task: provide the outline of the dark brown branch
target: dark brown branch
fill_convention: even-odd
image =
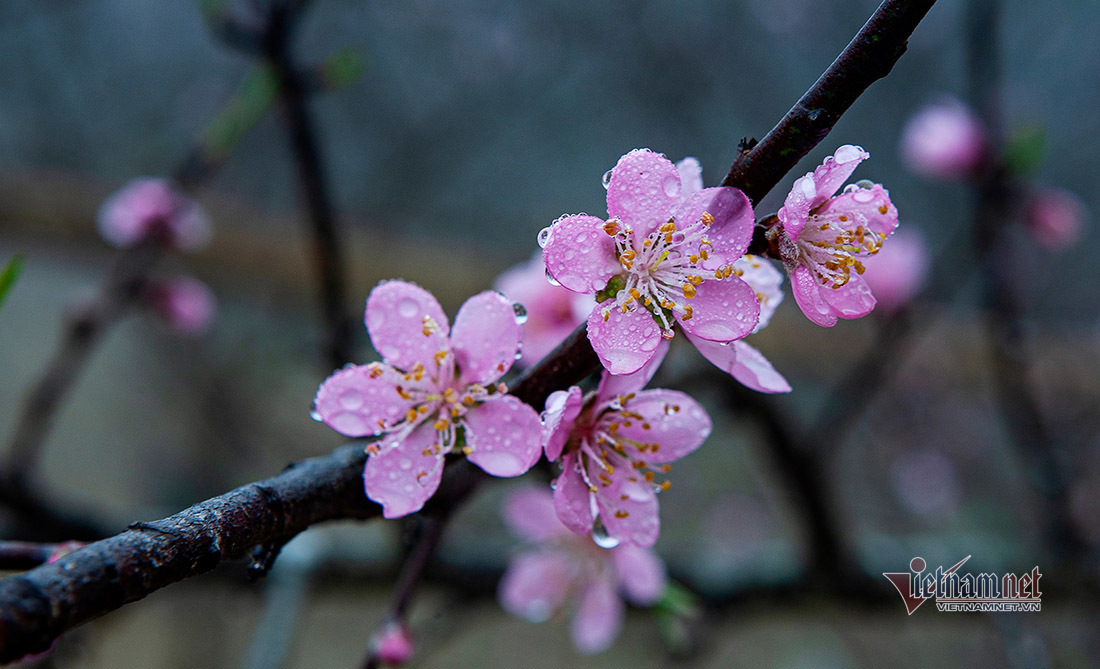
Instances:
[[[296,162],[296,168],[308,211],[311,226],[314,264],[318,277],[320,298],[326,333],[325,361],[330,369],[340,367],[353,359],[351,321],[346,312],[346,270],[314,122],[306,98],[307,80],[295,67],[290,50],[290,44],[297,17],[304,7],[304,3],[274,2],[267,18],[263,41],[264,57],[270,64],[279,83],[279,93]]]
[[[767,135],[748,151],[741,153],[721,185],[738,187],[755,203],[759,202],[788,172],[828,134],[842,115],[871,84],[887,75],[907,48],[908,38],[936,0],[885,0],[848,45],[814,84]],[[762,253],[763,249],[749,250],[754,253]]]
[[[328,519],[376,517],[381,510],[362,493],[362,468],[366,459],[361,447],[349,446],[331,455],[310,459],[269,480],[246,486],[193,507],[158,523],[138,526],[118,536],[93,544],[57,562],[0,582],[0,663],[43,650],[66,630],[143,597],[168,584],[209,571],[226,558],[240,556],[254,546],[288,536]],[[934,0],[886,0],[833,66],[803,98],[827,100],[834,115],[825,131],[871,82],[885,74],[904,50],[905,41]],[[799,114],[789,114],[766,139],[769,149],[754,148],[723,183],[743,188],[757,199],[773,187],[825,134],[796,138],[784,127],[800,127]],[[578,382],[599,366],[583,326],[514,386],[513,394],[539,409],[550,392]],[[446,468],[440,490],[424,509],[425,514],[464,497],[488,476],[461,458]],[[777,137],[785,137],[797,148],[787,150]],[[879,59],[886,53],[890,58],[885,68]],[[846,76],[846,66],[861,74]],[[834,94],[831,85],[844,89]]]
[[[83,546],[81,542],[71,541],[59,543],[38,543],[19,541],[0,541],[0,571],[17,571],[28,570],[69,553]]]

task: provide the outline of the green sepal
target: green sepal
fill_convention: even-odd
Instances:
[[[2,306],[8,294],[22,271],[24,264],[24,258],[20,253],[11,258],[0,273],[0,306]]]

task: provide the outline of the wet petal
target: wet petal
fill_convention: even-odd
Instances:
[[[451,344],[460,373],[460,382],[464,384],[480,383],[485,384],[494,382],[510,369],[515,360],[521,337],[521,326],[517,321],[512,301],[499,293],[486,291],[469,298],[462,306],[456,316],[451,338]]]
[[[502,608],[512,614],[532,622],[545,622],[562,606],[570,590],[569,585],[573,575],[571,566],[564,554],[556,552],[522,553],[512,560],[499,586],[499,598]]]
[[[506,497],[504,504],[504,516],[509,528],[519,536],[537,543],[540,543],[569,532],[557,517],[551,492],[544,487],[531,486],[514,491]]]
[[[862,277],[853,273],[849,282],[837,289],[823,288],[819,291],[835,315],[847,319],[852,319],[864,316],[872,311],[876,303],[874,296]]]
[[[321,420],[341,434],[351,437],[371,436],[380,434],[389,426],[400,420],[413,405],[398,393],[397,386],[408,385],[400,373],[387,365],[374,363],[369,365],[354,366],[337,371],[320,386],[314,402],[314,407]]]
[[[610,647],[620,632],[624,615],[624,605],[613,584],[603,578],[593,578],[584,589],[579,605],[571,624],[572,639],[578,652],[584,654],[594,654],[602,652]]]
[[[703,181],[701,173],[702,168],[698,160],[693,157],[686,157],[674,164],[681,179],[681,192],[680,197],[681,201],[686,199],[695,193],[703,189]]]
[[[825,158],[822,165],[818,166],[813,173],[813,179],[816,186],[816,196],[813,200],[811,209],[821,205],[840,189],[861,162],[869,157],[868,153],[858,146],[852,145],[843,145],[836,150],[833,155]]]
[[[624,544],[610,550],[618,573],[619,583],[629,601],[640,606],[650,606],[660,598],[667,584],[667,574],[664,564],[652,551],[629,544]]]
[[[596,502],[599,508],[600,517],[609,535],[619,540],[647,548],[653,545],[658,538],[660,526],[656,494],[650,484],[626,462],[616,467],[614,473],[608,475],[592,460],[589,466],[589,478],[597,484]]]
[[[697,287],[695,297],[687,302],[693,307],[693,317],[686,320],[677,312],[677,318],[684,331],[700,338],[712,341],[726,342],[741,338],[751,333],[758,323],[760,311],[760,305],[752,288],[738,277],[732,276],[721,281],[715,280],[705,281]]]
[[[797,241],[799,234],[806,223],[818,192],[811,172],[801,177],[796,179],[782,207],[777,211],[777,216],[782,223],[784,231],[792,240]]]
[[[561,217],[552,224],[543,251],[543,259],[546,269],[555,280],[567,289],[581,293],[593,293],[603,289],[611,277],[622,270],[616,258],[614,240],[603,230],[604,220],[588,215],[580,214]]]
[[[630,374],[614,375],[605,370],[601,373],[601,377],[595,402],[597,406],[607,405],[618,396],[624,396],[641,390],[652,378],[663,361],[669,349],[669,341],[662,340],[652,358],[639,370]]]
[[[579,387],[573,386],[567,391],[555,391],[547,398],[546,409],[542,415],[544,448],[548,460],[553,461],[559,458],[565,445],[574,429],[575,421],[583,407],[583,393]]]
[[[648,310],[640,308],[624,313],[617,309],[613,300],[607,300],[592,311],[588,319],[587,330],[589,339],[603,366],[613,374],[627,374],[637,371],[654,356],[662,338],[660,328]],[[603,309],[608,309],[608,320],[604,320]]]
[[[394,280],[382,282],[371,291],[367,301],[365,321],[373,345],[387,363],[401,370],[408,371],[418,362],[432,370],[434,353],[451,348],[448,339],[449,323],[437,300],[426,290],[412,283]]]
[[[728,264],[741,257],[747,249],[752,237],[755,220],[751,203],[745,194],[736,188],[722,187],[713,187],[699,191],[677,206],[674,213],[677,224],[681,229],[694,224],[701,220],[703,213],[709,213],[715,218],[707,233],[707,237],[713,244],[712,252]]]
[[[584,481],[577,465],[577,455],[567,453],[562,460],[562,472],[555,482],[553,498],[555,510],[560,521],[574,533],[584,535],[588,534],[593,529],[593,517],[588,486]]]
[[[430,424],[424,424],[413,430],[396,448],[389,448],[368,457],[364,473],[364,483],[367,496],[383,506],[383,517],[388,518],[401,517],[419,510],[438,488],[443,468],[443,456],[424,455],[436,441],[436,432]]]
[[[761,308],[759,320],[752,333],[758,332],[766,326],[777,308],[785,298],[781,288],[783,281],[783,273],[767,260],[759,256],[751,255],[746,255],[736,261],[734,265],[735,271],[740,271],[742,280],[749,284],[755,293]]]
[[[674,461],[696,450],[710,434],[712,426],[710,419],[703,407],[683,392],[663,389],[644,390],[626,404],[627,409],[642,416],[642,420],[634,419],[621,422],[616,434],[621,443],[631,441],[645,445],[630,453],[633,459],[653,463],[666,463]]]
[[[497,395],[469,411],[463,419],[468,446],[474,450],[466,457],[490,475],[502,477],[517,476],[526,472],[536,463],[542,452],[542,426],[535,410],[512,395]]]
[[[841,194],[830,200],[821,210],[821,214],[833,214],[829,217],[839,222],[844,228],[851,229],[862,225],[885,237],[898,226],[898,213],[896,207],[891,202],[888,191],[879,184],[874,184],[870,189],[851,185]],[[841,221],[839,216],[844,216],[845,220]]]
[[[621,157],[612,172],[607,193],[608,210],[610,218],[618,218],[626,225],[632,227],[639,238],[644,237],[668,220],[674,207],[680,200],[681,188],[680,176],[675,166],[664,156],[646,149],[636,149]]]
[[[802,265],[798,265],[790,275],[792,292],[798,305],[806,317],[816,324],[825,327],[833,327],[837,321],[837,317],[828,303],[822,296],[823,292],[831,289],[821,287],[816,281],[811,270]]]

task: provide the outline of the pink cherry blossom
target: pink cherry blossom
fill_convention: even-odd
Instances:
[[[897,230],[891,237],[889,244],[884,246],[878,254],[866,260],[866,271],[863,277],[877,299],[877,308],[888,314],[894,313],[909,304],[923,286],[927,275],[929,262],[927,244],[922,234],[916,228],[905,228]]]
[[[512,493],[505,501],[505,519],[516,534],[530,543],[530,549],[515,556],[500,584],[498,594],[502,607],[510,613],[533,622],[543,622],[572,603],[571,634],[575,648],[583,654],[599,653],[611,646],[620,631],[624,614],[623,597],[635,605],[650,606],[657,602],[667,583],[665,568],[660,559],[649,550],[629,544],[622,544],[609,549],[600,547],[590,537],[573,534],[556,518],[552,496],[544,489],[526,488]]]
[[[498,276],[493,287],[525,307],[527,320],[524,324],[521,357],[517,365],[528,366],[537,362],[559,345],[574,330],[584,322],[592,306],[592,299],[548,282],[540,251],[528,262],[513,267]]]
[[[428,291],[404,281],[385,281],[374,288],[367,301],[365,321],[373,345],[381,354],[384,362],[348,367],[335,373],[320,386],[314,404],[314,416],[342,434],[352,437],[379,437],[366,449],[370,455],[363,474],[367,497],[381,504],[385,518],[399,517],[419,510],[438,488],[446,454],[459,451],[492,476],[512,477],[526,472],[540,457],[541,427],[537,413],[496,383],[513,364],[522,333],[511,301],[492,291],[470,297],[459,310],[452,330],[440,305]]]
[[[195,250],[204,246],[209,240],[211,232],[207,217],[199,205],[193,200],[177,190],[165,179],[146,177],[132,180],[106,199],[98,212],[97,223],[100,233],[106,241],[115,246],[124,248],[133,246],[149,238],[156,238],[168,246],[182,250]]]
[[[147,293],[147,301],[154,310],[169,327],[182,334],[199,334],[207,330],[213,321],[216,311],[216,302],[211,290],[202,282],[189,276],[180,276],[159,281],[150,286]]]
[[[776,245],[789,275],[795,300],[805,315],[816,324],[826,327],[834,326],[839,318],[859,318],[870,312],[875,307],[875,298],[861,275],[866,270],[861,260],[877,253],[897,225],[899,215],[890,200],[888,191],[880,185],[863,182],[846,186],[840,194],[835,194],[856,168],[869,155],[859,146],[846,145],[839,148],[815,170],[796,180],[777,216],[782,225],[769,230],[770,241]]]
[[[391,621],[384,624],[372,638],[370,643],[371,649],[380,662],[386,665],[399,666],[406,664],[412,658],[415,649],[409,633],[404,624],[395,621]]]
[[[662,155],[639,148],[621,157],[614,169],[606,174],[608,221],[584,214],[563,216],[539,234],[546,269],[556,281],[573,292],[596,295],[598,303],[588,317],[588,336],[604,367],[614,374],[634,373],[653,357],[662,338],[672,338],[675,324],[698,339],[726,343],[745,337],[756,325],[760,309],[750,286],[733,273],[733,264],[747,250],[754,224],[751,203],[738,189],[722,187],[700,189],[687,198],[680,197],[685,188],[680,170]]]
[[[1053,188],[1044,188],[1034,193],[1025,206],[1023,221],[1027,228],[1037,242],[1048,249],[1054,251],[1064,250],[1073,244],[1082,235],[1087,215],[1084,203],[1074,194],[1066,190]]]
[[[688,333],[687,338],[705,358],[746,386],[761,392],[773,393],[790,392],[791,388],[785,379],[758,350],[742,340],[725,343],[707,341]],[[770,262],[757,256],[745,255],[733,263],[733,274],[739,277],[751,287],[760,305],[759,319],[751,334],[757,333],[767,325],[784,296],[781,287],[784,277]],[[694,158],[688,157],[675,164],[682,182],[681,200],[685,200],[703,188],[700,163]]]
[[[561,522],[582,536],[593,532],[613,543],[623,542],[650,548],[659,535],[657,492],[669,489],[669,481],[657,482],[656,475],[670,472],[672,462],[696,450],[710,434],[711,422],[704,408],[680,391],[657,389],[643,390],[668,350],[668,342],[661,342],[654,356],[641,370],[629,375],[615,376],[604,370],[597,391],[586,397],[577,386],[550,394],[543,417],[546,456],[550,460],[559,460],[563,471],[554,484],[554,504]]]
[[[900,152],[903,160],[910,169],[916,173],[936,178],[951,179],[972,175],[985,158],[987,151],[987,141],[984,126],[973,112],[966,105],[953,98],[922,108],[907,122],[901,136]]]

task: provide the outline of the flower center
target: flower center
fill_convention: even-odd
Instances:
[[[883,244],[883,236],[862,225],[850,226],[854,218],[851,214],[830,212],[826,215],[811,215],[796,241],[798,257],[794,260],[812,270],[822,286],[837,289],[849,283],[853,269],[857,274],[863,274],[866,268],[858,258],[865,258],[877,254]]]
[[[700,219],[682,228],[671,218],[643,239],[637,239],[632,228],[623,225],[619,219],[611,219],[604,226],[604,231],[615,240],[617,258],[624,271],[609,282],[607,291],[614,290],[615,305],[604,309],[604,321],[610,317],[610,308],[617,308],[623,313],[631,312],[640,306],[651,312],[662,328],[665,338],[672,338],[673,315],[678,315],[682,321],[693,317],[693,309],[689,301],[697,295],[697,286],[709,279],[722,280],[736,273],[731,264],[717,264],[711,257],[713,245],[706,235],[715,218],[708,212],[704,212]]]

